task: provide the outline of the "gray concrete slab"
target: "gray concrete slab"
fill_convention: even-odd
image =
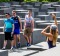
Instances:
[[[0,56],[8,56],[8,51],[6,50],[0,50]]]
[[[55,23],[51,22],[49,23],[40,23],[36,24],[36,28],[42,28],[42,29],[46,27],[47,25],[51,25]],[[58,31],[59,29],[60,30],[60,25],[60,21],[58,24]],[[60,31],[59,34],[60,36]]]
[[[31,56],[35,56],[39,55],[44,56],[59,56],[60,54],[60,44],[58,44],[57,47],[52,48],[41,52],[35,53],[37,54],[29,55]]]
[[[20,50],[15,50],[15,53],[14,51],[12,52],[8,52],[8,56],[20,56],[18,55],[24,56],[28,56],[32,54],[34,54],[40,51],[35,50],[31,50],[23,49],[18,49]]]
[[[40,43],[33,45],[32,45],[29,47],[26,48],[29,50],[36,50],[43,51],[48,49],[48,45],[47,42],[40,42]]]
[[[32,44],[35,44],[46,40],[47,39],[43,37],[46,37],[41,34],[42,29],[34,29],[34,30],[32,34]],[[23,32],[20,33],[21,41],[21,47],[24,46],[26,46],[26,41],[23,35]],[[0,43],[0,48],[4,47],[3,46],[3,44],[5,36],[3,32],[0,32],[0,37],[1,35],[0,39],[1,45]],[[8,41],[8,43],[6,47],[8,49],[10,49],[10,41]],[[37,33],[38,33],[38,34],[37,35]],[[36,39],[37,39],[37,40],[36,41]],[[17,43],[16,42],[16,44],[17,44]],[[9,44],[9,45],[8,46],[8,44]]]

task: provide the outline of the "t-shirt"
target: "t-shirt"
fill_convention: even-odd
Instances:
[[[31,24],[31,20],[33,20],[33,17],[32,16],[30,17],[29,18],[27,14],[25,17],[26,23],[26,27],[31,27],[32,25]]]
[[[11,19],[6,19],[4,20],[5,28],[5,32],[12,32],[12,26],[13,28],[12,24],[14,23],[13,19],[9,18]]]
[[[19,16],[15,16],[17,17],[11,17],[14,21],[14,29],[20,29],[19,17],[18,19]]]

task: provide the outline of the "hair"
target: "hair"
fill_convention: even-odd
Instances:
[[[58,36],[56,32],[56,30],[52,30],[51,28],[51,33],[53,36],[53,45],[56,45],[57,37]]]
[[[29,8],[29,12],[32,12],[31,8],[30,10]]]
[[[16,11],[15,10],[11,11],[16,13]]]
[[[10,13],[4,13],[7,14],[10,16]]]

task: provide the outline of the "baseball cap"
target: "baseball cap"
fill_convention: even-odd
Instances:
[[[52,25],[49,27],[53,30],[56,30],[57,28],[57,26],[56,25]]]

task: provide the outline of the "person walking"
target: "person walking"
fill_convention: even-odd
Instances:
[[[5,49],[7,44],[7,40],[11,40],[11,49],[13,49],[13,36],[10,36],[13,34],[14,28],[14,22],[11,18],[9,13],[7,13],[5,14],[6,18],[5,20],[4,18],[4,29],[5,37],[4,44],[2,49]]]
[[[20,48],[21,45],[20,40],[20,32],[22,31],[22,27],[21,18],[20,17],[16,15],[16,11],[13,10],[12,13],[12,18],[14,21],[14,30],[13,34],[14,38],[14,48],[16,48],[16,41],[18,40],[18,44],[17,42],[18,45],[17,48]]]
[[[31,38],[31,33],[33,32],[34,26],[34,20],[32,16],[32,11],[30,9],[28,12],[28,15],[25,16],[24,25],[24,34],[23,34],[27,42],[27,46],[30,46],[31,44],[32,39]]]

